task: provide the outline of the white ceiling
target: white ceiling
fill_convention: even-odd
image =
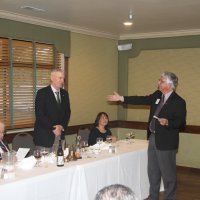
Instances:
[[[147,38],[184,35],[200,35],[200,0],[97,0],[21,0],[0,0],[0,18],[4,18],[52,27],[93,35],[111,38],[120,39]],[[131,9],[133,14],[133,25],[129,28],[124,27],[123,22],[127,20]],[[30,9],[22,9],[21,6],[29,6],[45,10],[43,11],[34,11]]]

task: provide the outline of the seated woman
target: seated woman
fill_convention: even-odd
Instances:
[[[0,120],[0,161],[2,158],[1,154],[4,152],[8,152],[9,150],[9,149],[6,142],[3,140],[5,132],[5,127],[4,122],[3,124]]]
[[[89,136],[88,143],[89,146],[92,145],[96,144],[96,139],[99,137],[103,138],[103,141],[106,141],[106,137],[110,135],[111,136],[112,134],[109,128],[108,127],[109,118],[107,113],[103,112],[102,112],[98,113],[98,114],[94,123],[94,126],[91,131]],[[113,135],[112,138],[113,140],[117,140],[116,139]]]

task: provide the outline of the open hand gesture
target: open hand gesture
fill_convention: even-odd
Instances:
[[[123,96],[121,96],[116,92],[114,91],[112,95],[109,95],[106,97],[107,101],[122,101],[123,102],[124,101]]]

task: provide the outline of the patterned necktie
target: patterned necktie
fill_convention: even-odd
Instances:
[[[1,141],[0,142],[0,148],[1,148],[3,152],[8,152],[8,150],[4,143]]]
[[[61,102],[59,92],[57,92],[59,91],[55,92],[56,95],[56,99],[58,107],[60,107]]]
[[[162,95],[161,99],[158,105],[154,114],[154,116],[158,117],[158,115],[164,104],[164,101],[165,97],[166,96]],[[155,131],[155,124],[156,120],[159,120],[153,117],[150,123],[149,128],[152,133],[156,132]]]

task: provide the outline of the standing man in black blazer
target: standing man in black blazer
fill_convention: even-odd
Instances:
[[[71,112],[70,108],[70,104],[68,92],[62,88],[64,83],[64,72],[60,69],[53,69],[51,73],[51,85],[41,89],[37,92],[35,103],[35,111],[36,119],[34,129],[34,141],[36,148],[40,149],[42,147],[46,147],[51,150],[54,143],[60,139],[64,139],[65,133],[69,120]]]
[[[158,81],[158,90],[152,94],[148,96],[121,96],[115,92],[111,95],[107,96],[107,101],[120,101],[126,104],[143,105],[150,105],[150,112],[148,124],[147,135],[149,140],[148,153],[148,173],[150,185],[149,197],[145,199],[153,200],[159,200],[159,192],[160,188],[161,178],[162,177],[164,184],[164,200],[176,200],[176,153],[178,148],[179,142],[179,132],[181,128],[185,126],[186,122],[186,105],[185,100],[180,97],[175,91],[178,83],[178,78],[174,73],[168,72],[164,72]]]

